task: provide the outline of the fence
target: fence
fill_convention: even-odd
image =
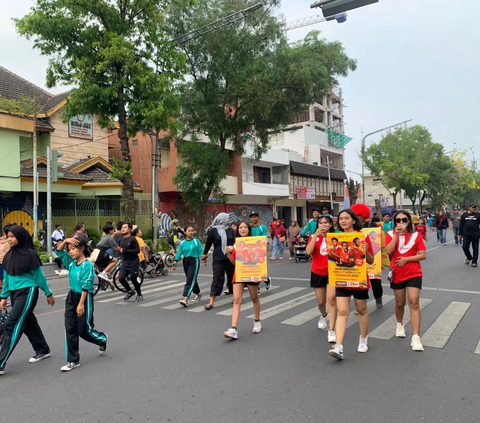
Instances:
[[[55,197],[52,198],[52,225],[58,223],[62,224],[64,232],[68,236],[75,231],[76,224],[80,222],[84,223],[86,227],[92,227],[100,230],[107,220],[112,220],[116,222],[124,220],[124,201],[117,197],[113,198],[97,197],[88,198],[82,197],[77,198],[67,197]],[[135,206],[136,213],[134,223],[144,230],[145,232],[152,227],[151,205],[151,201],[136,199]]]

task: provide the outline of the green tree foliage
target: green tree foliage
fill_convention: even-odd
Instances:
[[[326,41],[319,37],[319,32],[312,32],[304,40],[292,44],[288,43],[281,24],[271,11],[279,2],[274,0],[267,6],[249,15],[242,21],[222,28],[182,45],[189,70],[189,78],[178,86],[182,104],[181,120],[184,125],[183,137],[192,140],[205,138],[219,147],[220,151],[231,150],[237,155],[244,154],[248,147],[253,159],[259,159],[268,149],[269,133],[280,129],[290,123],[294,114],[304,112],[310,104],[327,93],[329,89],[337,83],[336,76],[345,76],[356,67],[356,62],[348,57],[340,43]],[[171,29],[175,37],[255,4],[257,0],[198,0],[195,8],[178,10],[171,15]],[[198,191],[190,189],[195,198],[189,198],[185,190],[182,195],[188,204],[197,203],[201,200]],[[219,169],[215,174],[218,180],[200,184],[209,190],[211,185],[219,185],[219,178],[227,172]],[[190,182],[179,179],[184,190]],[[203,192],[201,198],[208,198],[209,192]],[[203,161],[199,154],[198,160]]]
[[[463,207],[471,203],[480,203],[480,173],[474,168],[467,166],[465,159],[466,155],[466,151],[462,151],[454,150],[451,154],[451,160],[455,169],[454,176],[450,181],[451,203],[454,206],[459,205]]]
[[[433,142],[429,131],[424,127],[418,125],[408,128],[399,128],[383,137],[379,143],[371,145],[365,152],[364,158],[367,168],[375,175],[382,178],[382,182],[386,188],[398,193],[403,189],[413,205],[413,210],[416,211],[416,200],[419,195],[422,202],[427,196],[435,198],[435,202],[440,203],[446,200],[445,189],[446,183],[454,171],[452,164],[449,158],[445,155],[443,145]]]
[[[47,75],[47,86],[52,87],[58,84],[75,85],[65,111],[64,119],[78,114],[91,113],[99,116],[100,125],[109,126],[111,118],[117,118],[119,126],[118,134],[122,153],[122,163],[130,163],[131,159],[128,138],[140,128],[171,129],[175,122],[170,118],[178,111],[179,104],[173,88],[174,80],[182,75],[185,68],[185,57],[170,41],[171,35],[165,29],[165,18],[171,6],[182,8],[190,5],[190,0],[139,0],[123,1],[101,0],[37,0],[28,15],[14,21],[20,34],[34,41],[34,46],[50,59]],[[133,219],[135,214],[133,180],[131,172],[119,170],[122,175],[126,219]]]

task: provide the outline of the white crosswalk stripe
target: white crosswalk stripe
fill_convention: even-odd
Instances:
[[[264,320],[268,318],[272,317],[285,311],[293,308],[300,305],[308,302],[315,298],[315,293],[310,293],[305,295],[304,295],[288,301],[279,305],[266,309],[261,312],[261,320]],[[254,314],[247,316],[247,318],[254,318]]]
[[[359,316],[355,315],[354,310],[349,314],[349,316],[347,320],[347,329],[356,323],[358,324],[358,317]],[[371,314],[375,311],[377,310],[376,305],[376,301],[377,300],[373,299],[367,302],[367,309],[369,314]],[[387,304],[393,300],[394,296],[390,295],[385,295],[381,298],[383,298],[383,305]]]
[[[476,354],[480,355],[480,338],[479,341],[474,352]]]
[[[174,290],[159,294],[159,296],[169,294],[173,292],[177,292],[176,295],[161,299],[153,301],[150,301],[151,295],[146,298],[144,303],[140,304],[141,307],[150,307],[154,306],[168,303],[172,301],[176,301],[175,305],[178,305],[178,300],[182,298],[182,294],[183,293],[178,290],[172,291]],[[198,285],[201,289],[206,286],[211,285],[208,283],[202,283]]]
[[[471,303],[452,301],[422,336],[422,345],[435,348],[444,348],[456,328],[470,307]]]
[[[375,338],[379,339],[388,340],[392,339],[395,335],[396,325],[396,318],[394,314],[385,321],[371,332],[369,334],[369,338]],[[406,304],[404,315],[403,324],[406,325],[410,322],[410,308]],[[432,302],[432,299],[424,298],[420,298],[420,310],[422,310]]]
[[[183,281],[182,283],[178,283],[159,287],[158,288],[146,289],[142,290],[142,295],[145,293],[149,293],[162,291],[170,289],[179,287],[184,285]],[[119,295],[125,295],[119,291],[115,291],[111,294],[116,295],[112,298],[110,298],[103,300],[98,300],[95,302],[104,303],[113,302],[118,301],[119,297]],[[169,283],[177,282],[179,281],[169,281]]]

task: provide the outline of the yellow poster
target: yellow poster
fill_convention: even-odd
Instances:
[[[382,258],[382,268],[385,269],[390,269],[390,256],[387,254],[385,246],[385,232],[386,231],[382,230],[382,252],[381,250]]]
[[[370,279],[382,279],[382,231],[380,227],[375,228],[365,228],[361,230],[371,238],[374,255],[374,260],[373,264],[367,264],[367,272]]]
[[[266,236],[259,236],[257,237],[242,237],[236,239],[235,250],[235,282],[260,282],[267,277],[267,241]]]
[[[328,233],[327,240],[328,258],[329,284],[333,286],[347,288],[368,289],[367,273],[366,266],[366,251],[368,247],[365,241],[365,235],[361,233]]]

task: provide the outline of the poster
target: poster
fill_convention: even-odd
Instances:
[[[382,249],[381,253],[382,259],[382,268],[385,269],[390,269],[390,256],[387,254],[385,246],[385,232],[386,231],[382,230]]]
[[[333,286],[347,288],[368,289],[368,285],[366,265],[366,258],[365,260],[367,246],[363,234],[355,233],[328,233],[327,240],[328,258],[329,284]]]
[[[371,237],[372,244],[374,255],[374,260],[373,264],[367,264],[367,271],[369,278],[382,279],[382,231],[380,227],[376,228],[365,228],[361,231]]]
[[[315,191],[314,187],[301,186],[297,186],[296,189],[297,199],[315,199]]]
[[[258,236],[256,237],[242,237],[236,239],[235,248],[235,282],[260,282],[267,277],[267,240],[266,236]]]

